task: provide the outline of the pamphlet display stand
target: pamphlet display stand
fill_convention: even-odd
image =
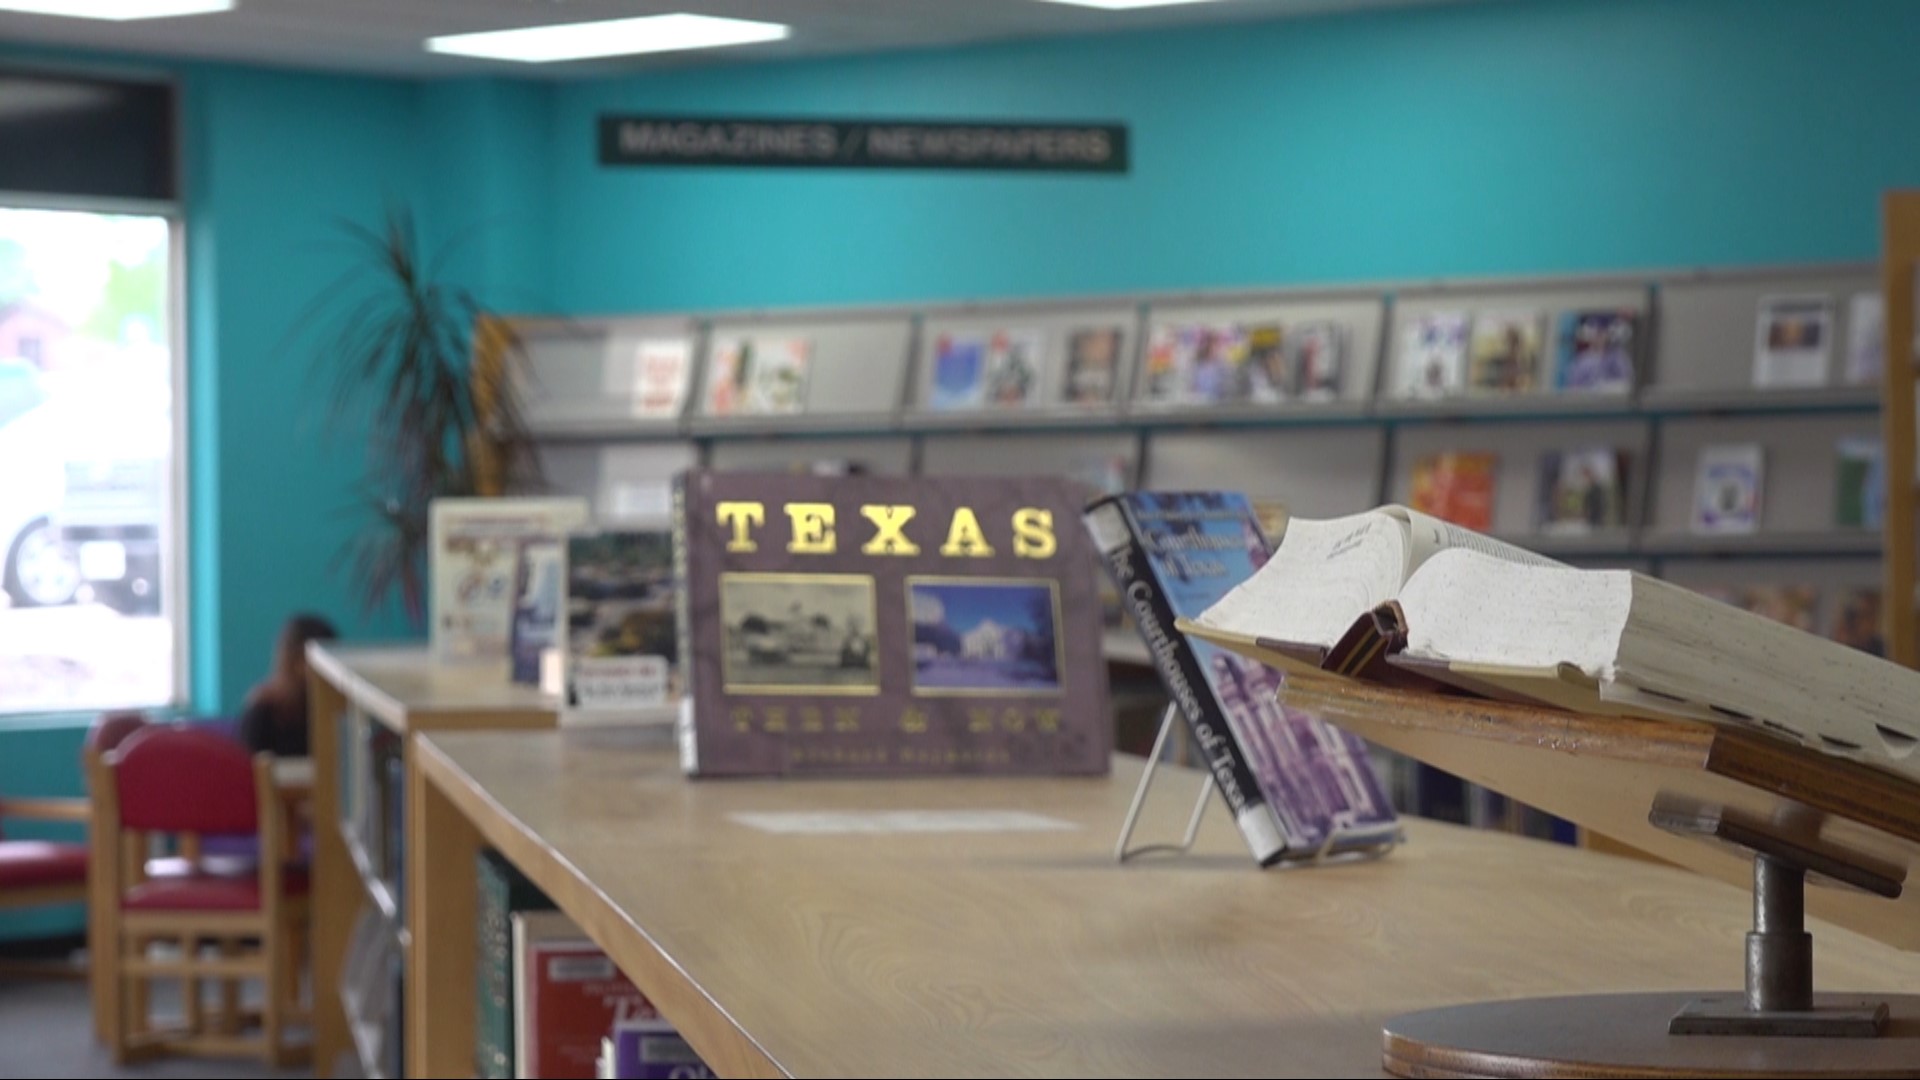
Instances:
[[[1688,994],[1616,994],[1465,1005],[1392,1018],[1383,1033],[1383,1067],[1401,1077],[1577,1077],[1618,1074],[1647,1077],[1920,1077],[1920,994],[1863,998],[1815,993],[1807,910],[1899,949],[1920,949],[1920,895],[1907,885],[1920,861],[1920,786],[1889,774],[1736,728],[1678,721],[1581,715],[1535,706],[1395,690],[1330,680],[1293,679],[1282,693],[1283,701],[1386,747],[1451,772],[1680,865],[1754,890],[1754,931],[1747,936],[1745,992]]]

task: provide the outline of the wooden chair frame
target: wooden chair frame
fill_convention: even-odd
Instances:
[[[291,849],[288,814],[275,786],[272,756],[260,755],[252,762],[258,812],[260,909],[241,912],[146,912],[125,910],[120,899],[145,879],[149,835],[117,827],[121,819],[113,756],[89,760],[97,818],[94,866],[100,880],[93,893],[97,935],[113,958],[111,975],[96,980],[96,1007],[116,1064],[172,1053],[260,1057],[272,1068],[307,1063],[311,1047],[288,1042],[287,1028],[311,1023],[311,1004],[301,1000],[302,967],[309,910],[307,898],[286,895],[285,870]],[[182,980],[184,1016],[180,1027],[158,1030],[151,1021],[148,983],[157,977]],[[261,979],[264,1002],[257,1015],[240,1010],[240,981]],[[220,989],[219,1006],[210,1013],[204,1005],[203,983],[214,982]],[[155,957],[151,946],[168,940],[179,945],[175,955]],[[257,1020],[261,1031],[252,1037],[240,1034],[248,1023]],[[182,833],[180,839],[190,851],[200,838]]]

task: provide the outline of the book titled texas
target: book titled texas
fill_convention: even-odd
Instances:
[[[1176,618],[1198,616],[1265,565],[1270,547],[1248,498],[1230,492],[1142,492],[1110,496],[1087,507],[1085,522],[1145,641],[1168,694],[1187,722],[1204,761],[1256,858],[1264,866],[1291,857],[1382,846],[1400,831],[1390,801],[1371,770],[1364,742],[1303,713],[1283,708],[1275,698],[1284,677],[1276,670],[1175,630]]]
[[[680,731],[683,766],[695,776],[872,775],[984,773],[1099,774],[1108,770],[1112,739],[1099,605],[1087,542],[1077,519],[1090,490],[1058,478],[828,477],[693,470],[680,475],[674,494],[676,583],[686,687]]]

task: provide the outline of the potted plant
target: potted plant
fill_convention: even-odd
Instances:
[[[358,254],[357,264],[324,292],[301,323],[315,333],[315,370],[330,378],[330,419],[335,430],[366,424],[367,462],[354,512],[369,519],[344,546],[339,559],[354,580],[364,611],[376,610],[396,594],[416,627],[426,622],[429,505],[434,498],[499,494],[539,488],[541,479],[512,371],[523,368],[525,345],[510,323],[491,314],[468,289],[443,279],[445,252],[426,258],[410,211],[395,206],[379,229],[344,221],[342,227]]]

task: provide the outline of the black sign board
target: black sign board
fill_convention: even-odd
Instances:
[[[721,166],[1042,171],[1123,174],[1129,169],[1128,128],[1120,124],[988,123],[866,120],[856,121],[785,119],[602,115],[600,122],[600,162],[608,166]]]

